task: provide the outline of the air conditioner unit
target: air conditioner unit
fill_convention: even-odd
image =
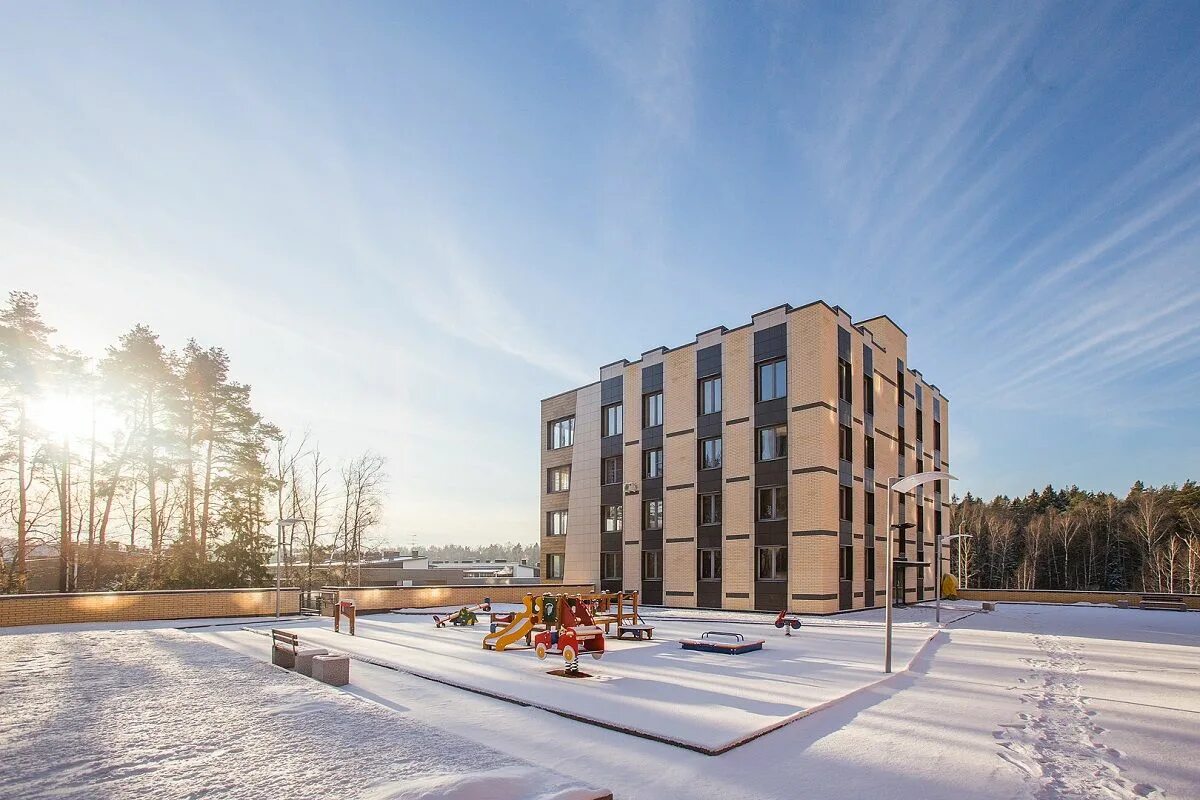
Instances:
[[[639,484],[630,482],[632,483],[624,483],[624,495],[634,495],[640,492]]]

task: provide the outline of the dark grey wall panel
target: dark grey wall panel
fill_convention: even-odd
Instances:
[[[642,384],[641,389],[643,394],[661,390],[663,387],[663,365],[661,363],[642,368],[641,380]]]
[[[787,351],[786,323],[759,330],[754,332],[754,358],[756,362],[784,357]]]
[[[721,581],[698,581],[696,594],[697,606],[701,608],[720,608],[722,604],[721,591]]]

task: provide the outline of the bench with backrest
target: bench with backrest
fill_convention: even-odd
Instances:
[[[298,634],[278,629],[271,629],[272,641],[272,664],[294,670],[296,666],[296,657],[299,646],[299,638]]]
[[[1188,610],[1186,603],[1180,596],[1171,594],[1142,594],[1138,604],[1138,608],[1150,610],[1163,610],[1186,611]]]

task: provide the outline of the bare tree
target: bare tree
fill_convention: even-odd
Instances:
[[[343,580],[348,582],[351,557],[358,566],[356,582],[361,582],[361,564],[364,540],[370,530],[380,523],[383,500],[383,491],[386,478],[386,458],[370,450],[356,457],[344,467],[341,474],[343,490],[343,516],[341,535],[344,550],[343,559],[344,569]]]

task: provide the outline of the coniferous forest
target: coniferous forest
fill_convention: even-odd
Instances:
[[[972,535],[952,541],[951,568],[967,587],[988,588],[1168,592],[1200,593],[1200,487],[1191,479],[1181,486],[1148,487],[1137,481],[1124,499],[1109,493],[1086,492],[1074,486],[1057,490],[1049,487],[1021,498],[998,497],[989,502],[968,495],[952,507],[950,532]]]
[[[0,313],[0,592],[256,586],[274,579],[267,565],[275,559],[277,519],[302,520],[284,529],[284,580],[311,589],[314,564],[331,559],[347,564],[372,545],[379,529],[386,477],[384,457],[370,451],[334,465],[311,435],[288,436],[254,408],[250,386],[233,380],[229,355],[222,348],[188,340],[180,350],[170,350],[148,326],[136,324],[93,360],[57,341],[53,324],[42,316],[36,295],[14,290]]]

